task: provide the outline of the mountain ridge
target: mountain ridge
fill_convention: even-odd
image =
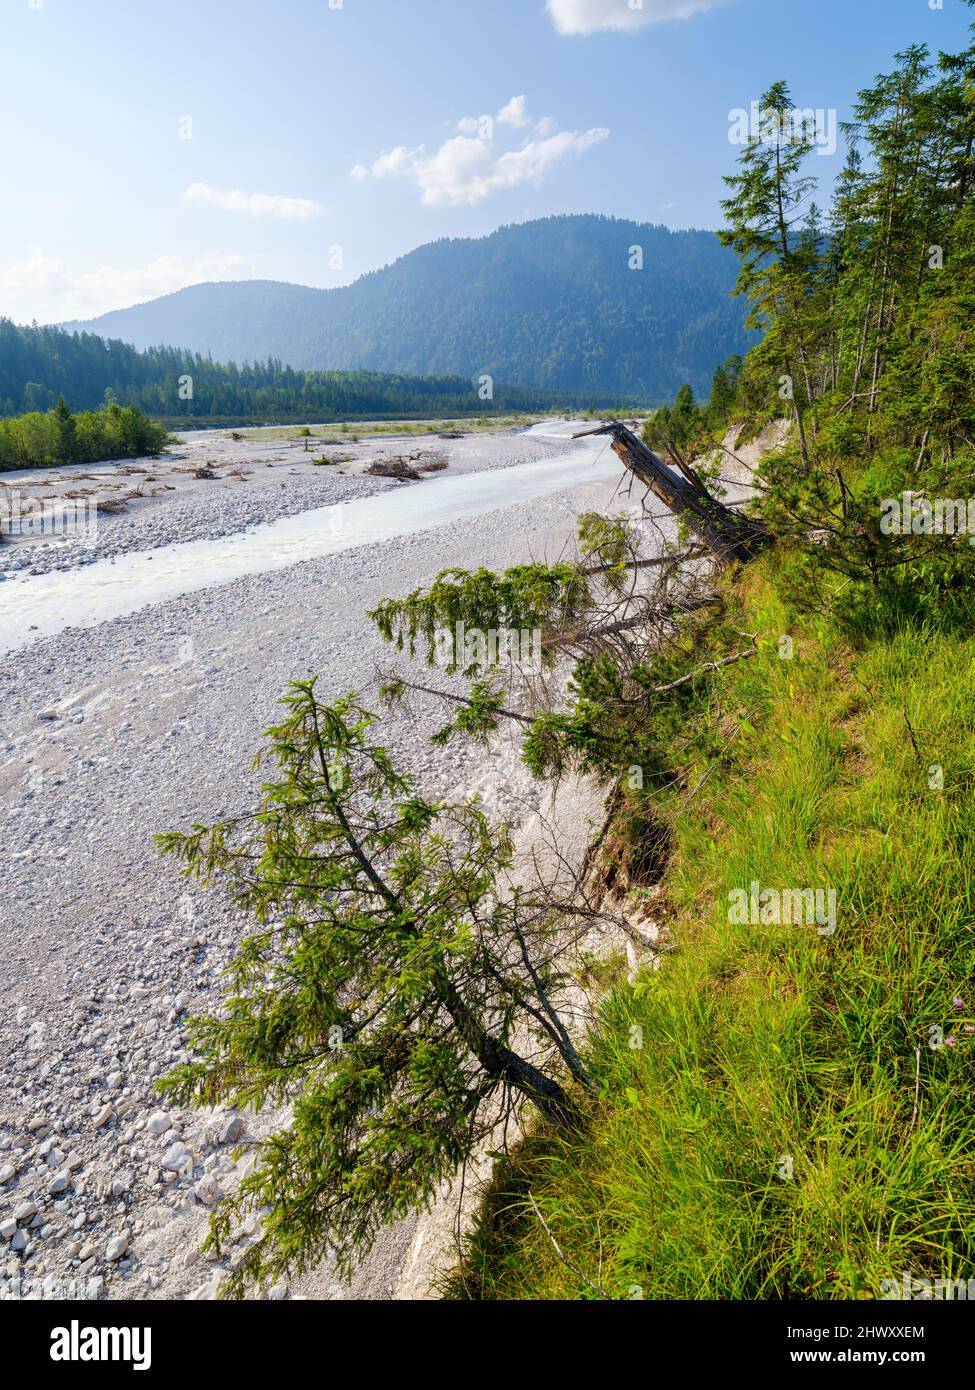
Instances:
[[[482,238],[439,238],[344,286],[328,289],[269,279],[206,282],[88,320],[67,321],[61,328],[123,340],[142,350],[165,344],[239,363],[272,359],[301,370],[371,370],[412,375],[492,376],[501,383],[553,390],[609,391],[665,400],[686,380],[705,394],[714,366],[731,352],[745,352],[755,337],[744,330],[742,307],[729,296],[736,276],[736,260],[709,230],[672,231],[659,225],[591,214],[570,214],[501,227]],[[643,270],[630,269],[634,246],[642,248]]]

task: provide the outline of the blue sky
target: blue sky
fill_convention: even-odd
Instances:
[[[22,322],[92,316],[206,279],[270,278],[326,286],[344,283],[438,237],[483,235],[501,224],[562,212],[598,211],[681,227],[720,225],[721,178],[735,164],[728,115],[758,99],[773,79],[788,78],[797,104],[847,115],[853,95],[911,41],[958,50],[974,13],[955,0],[843,0],[434,0],[0,0],[0,135],[4,152],[0,228],[0,312]],[[815,171],[828,180],[841,162],[841,151],[814,158]]]

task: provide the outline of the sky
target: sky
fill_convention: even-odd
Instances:
[[[263,278],[327,287],[347,283],[424,243],[444,237],[483,236],[501,225],[559,213],[599,212],[677,227],[719,227],[723,176],[733,171],[743,116],[775,79],[788,79],[796,106],[823,112],[814,169],[827,187],[844,154],[834,123],[847,117],[858,89],[889,68],[891,55],[914,41],[950,51],[961,49],[974,14],[958,0],[501,0],[6,0],[0,2],[0,313],[21,322],[88,318],[202,281]]]

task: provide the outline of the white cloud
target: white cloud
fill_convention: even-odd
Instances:
[[[48,259],[40,247],[34,247],[29,250],[27,259],[16,263],[5,270],[0,269],[0,291],[6,293],[23,289],[31,290],[44,288],[65,271],[64,263]]]
[[[494,193],[528,183],[537,183],[557,164],[568,157],[582,154],[609,136],[607,129],[594,129],[582,133],[564,132],[540,141],[532,141],[520,148],[497,157],[485,142],[456,139],[445,144],[432,159],[423,161],[415,174],[423,193],[423,203],[430,205],[478,205]]]
[[[494,151],[487,141],[457,137],[444,143],[434,156],[417,161],[411,173],[422,193],[422,203],[431,206],[477,205],[486,200],[491,191],[490,180],[497,163]]]
[[[378,178],[408,174],[412,169],[417,161],[423,157],[423,146],[418,146],[414,150],[402,145],[390,151],[379,156],[372,166],[372,174]]]
[[[205,184],[197,182],[190,185],[183,194],[183,201],[215,207],[237,214],[288,220],[310,220],[322,215],[325,210],[321,204],[308,199],[275,195],[251,194],[236,190],[219,190]]]
[[[377,179],[392,176],[410,178],[418,187],[427,206],[478,206],[494,193],[529,183],[537,183],[562,160],[584,153],[608,137],[608,129],[596,128],[581,132],[555,132],[555,122],[547,116],[536,124],[532,138],[527,138],[519,148],[500,153],[495,141],[474,136],[481,124],[474,118],[466,117],[457,124],[462,133],[445,141],[432,156],[422,147],[399,146],[375,160],[370,170],[360,163],[351,170],[352,177],[361,180],[371,175]],[[525,98],[519,95],[506,104],[497,117],[498,124],[522,128],[530,125]]]
[[[685,19],[714,8],[726,0],[643,0],[634,6],[629,0],[547,0],[547,8],[559,33],[565,35],[585,35],[600,31],[634,32],[651,25],[668,20]]]
[[[473,116],[464,116],[456,124],[457,131],[464,136],[493,139],[493,127],[494,123],[516,129],[524,129],[531,124],[527,114],[527,103],[524,95],[514,97],[501,108],[494,118],[486,114],[479,117]]]
[[[529,122],[526,107],[526,98],[523,94],[512,98],[498,113],[497,120],[499,124],[512,126],[517,129],[522,129],[528,126]]]
[[[26,259],[0,270],[0,312],[21,323],[36,319],[47,322],[90,317],[152,299],[199,282],[251,278],[258,273],[253,261],[239,253],[219,252],[192,259],[174,255],[161,256],[142,266],[126,267],[102,266],[87,270],[73,270],[63,262],[48,258],[41,248],[31,248]]]

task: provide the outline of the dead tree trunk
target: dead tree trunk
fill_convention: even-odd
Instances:
[[[774,541],[771,533],[761,524],[724,505],[697,479],[681,473],[666,463],[623,424],[614,421],[594,429],[581,432],[573,437],[604,434],[612,436],[612,448],[623,463],[668,509],[683,520],[691,531],[724,563],[750,560]]]

